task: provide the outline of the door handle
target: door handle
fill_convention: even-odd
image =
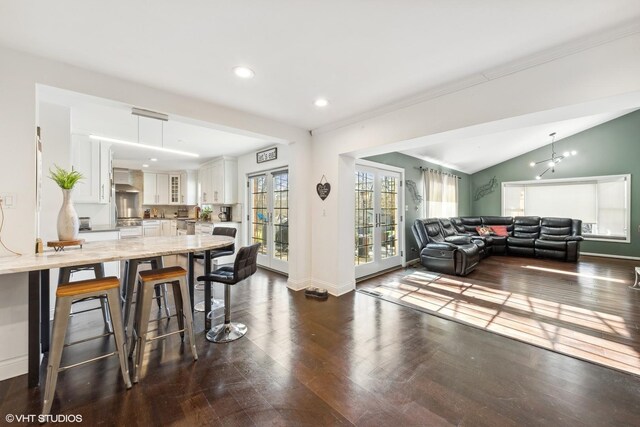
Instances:
[[[102,184],[101,189],[101,199],[104,199],[104,184]]]

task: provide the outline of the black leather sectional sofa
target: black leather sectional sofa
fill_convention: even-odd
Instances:
[[[582,221],[576,219],[527,216],[527,217],[506,217],[486,216],[484,217],[435,218],[417,219],[411,229],[419,246],[421,263],[429,270],[448,274],[464,276],[473,271],[482,258],[495,254],[503,254],[557,259],[576,263],[579,257],[579,244],[583,239],[581,235]],[[478,227],[491,227],[499,225],[505,232],[506,236],[493,235],[483,236],[478,235]]]

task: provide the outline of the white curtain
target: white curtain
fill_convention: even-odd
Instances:
[[[454,217],[458,215],[458,178],[457,176],[429,169],[423,172],[423,185],[426,202],[424,216],[429,218]]]

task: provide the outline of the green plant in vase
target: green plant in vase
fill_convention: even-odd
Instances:
[[[200,219],[204,221],[209,221],[211,218],[212,211],[211,207],[210,207],[206,206],[208,207],[203,207],[200,213]]]
[[[54,170],[49,169],[49,178],[53,180],[62,190],[63,194],[63,202],[57,220],[57,229],[58,239],[62,241],[77,240],[79,236],[79,219],[72,202],[72,191],[76,184],[85,178],[79,171],[68,171],[54,164]]]

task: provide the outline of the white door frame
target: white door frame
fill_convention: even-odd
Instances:
[[[354,265],[355,277],[358,278],[384,270],[396,266],[406,266],[406,257],[404,245],[405,239],[405,223],[406,217],[404,201],[405,186],[404,183],[405,169],[362,159],[357,159],[355,165],[355,171],[362,170],[378,171],[395,173],[399,175],[398,200],[398,249],[400,256],[391,260],[375,260],[371,263],[363,264],[358,266]],[[377,232],[374,232],[374,245],[377,240]],[[379,208],[376,204],[380,202],[374,202],[374,210]],[[354,182],[352,188],[355,188],[355,172],[354,175]],[[373,183],[377,186],[377,181]]]
[[[289,177],[290,175],[288,166],[283,166],[272,169],[249,173],[246,175],[247,191],[247,240],[250,245],[253,240],[252,204],[253,202],[250,184],[251,179],[261,176],[266,176],[266,187],[267,199],[266,204],[268,219],[266,226],[266,249],[267,255],[262,254],[258,254],[258,265],[287,274],[289,263],[280,259],[274,257],[275,251],[275,230],[273,218],[274,218],[274,201],[273,182],[274,176],[281,172],[286,172]],[[290,201],[288,197],[287,202],[290,207]],[[291,194],[289,189],[289,196]]]

